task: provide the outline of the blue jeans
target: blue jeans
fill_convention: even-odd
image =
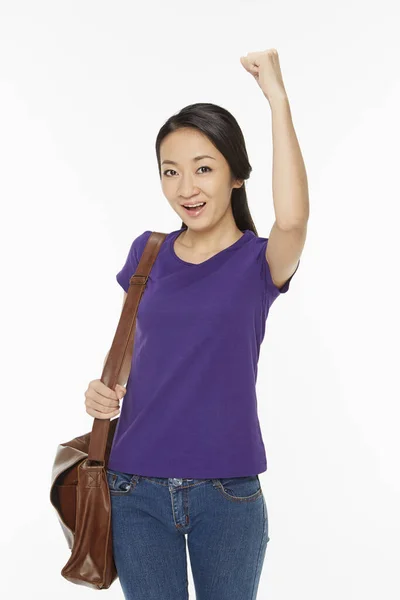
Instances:
[[[126,600],[188,600],[188,588],[186,539],[197,600],[255,600],[268,542],[268,518],[266,502],[258,475],[242,477],[215,479],[188,479],[149,477],[107,469],[107,478],[111,496],[113,553],[119,580]]]

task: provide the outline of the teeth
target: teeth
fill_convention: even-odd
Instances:
[[[198,203],[200,204],[192,205],[183,205],[188,208],[191,207],[195,207],[204,205],[206,203]]]

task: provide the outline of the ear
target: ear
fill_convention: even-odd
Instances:
[[[233,186],[234,188],[238,188],[242,187],[242,186],[244,182],[244,180],[238,180],[240,179],[236,180],[235,179]]]

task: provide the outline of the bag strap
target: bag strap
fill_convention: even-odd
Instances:
[[[137,312],[141,298],[145,289],[149,275],[162,244],[167,234],[153,231],[149,237],[138,264],[136,271],[131,277],[127,296],[121,314],[107,359],[102,372],[101,381],[108,387],[114,390],[120,378],[126,382],[130,374]],[[110,426],[110,419],[100,419],[94,418],[93,426],[90,438],[87,461],[100,462],[104,467],[104,462]]]

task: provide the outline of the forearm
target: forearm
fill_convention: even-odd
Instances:
[[[272,184],[275,215],[277,225],[283,229],[291,228],[306,223],[309,217],[309,201],[307,175],[303,159],[293,124],[289,103],[287,96],[283,95],[270,103],[272,114],[273,162]]]

